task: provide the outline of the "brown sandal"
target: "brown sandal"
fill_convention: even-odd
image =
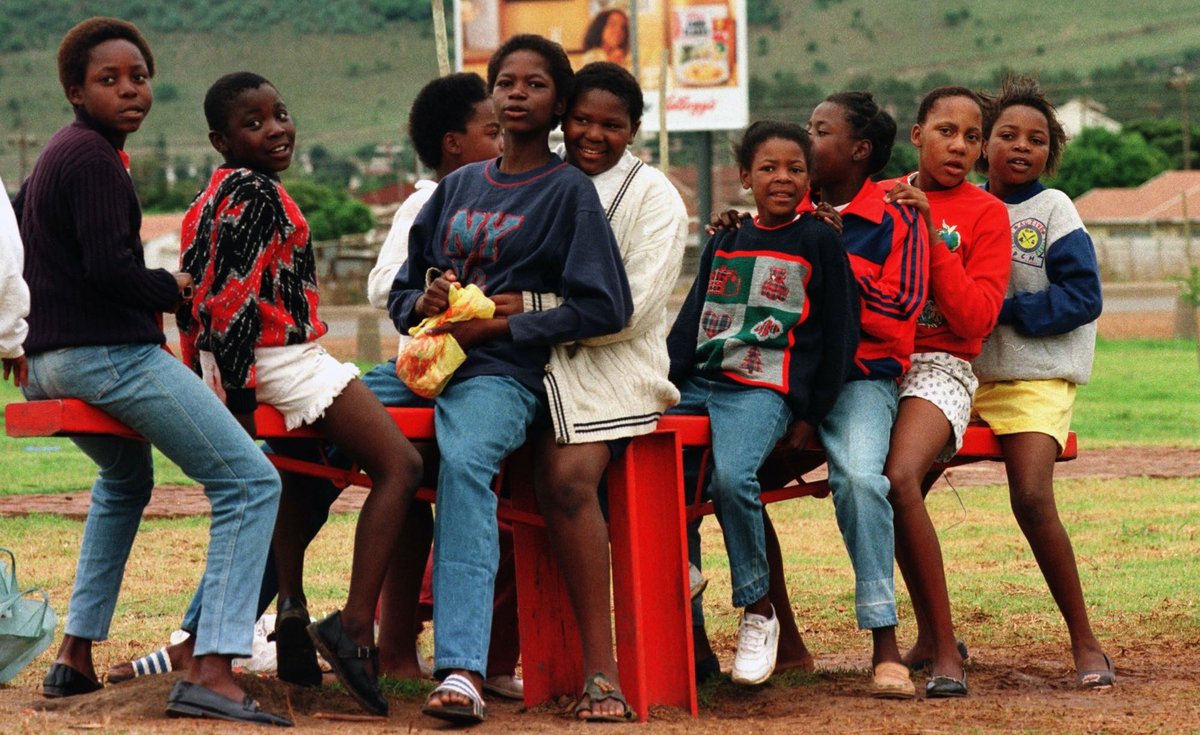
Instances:
[[[620,689],[614,685],[602,672],[597,672],[587,679],[583,688],[583,693],[574,708],[574,714],[576,718],[586,722],[623,722],[632,721],[636,716]],[[600,715],[595,713],[593,708],[596,703],[606,699],[616,701],[622,705],[624,711],[619,715]],[[590,714],[581,715],[585,711]]]

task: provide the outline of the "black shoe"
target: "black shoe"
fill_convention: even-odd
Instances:
[[[696,661],[695,666],[695,675],[696,685],[700,686],[709,680],[718,676],[721,672],[719,660],[715,654],[711,654],[703,659]]]
[[[378,671],[378,648],[374,646],[360,646],[351,641],[345,634],[338,611],[321,620],[308,626],[307,631],[320,654],[331,664],[338,679],[362,707],[373,714],[381,716],[388,716],[388,701],[379,690],[377,677],[367,671],[367,661],[372,662],[374,671]]]
[[[53,663],[43,681],[43,696],[47,698],[59,698],[91,693],[99,690],[103,687],[99,682],[89,679],[81,672],[65,664],[59,663]]]
[[[268,638],[276,643],[278,679],[302,686],[314,687],[322,684],[322,673],[318,663],[316,651],[306,629],[312,621],[305,605],[306,601],[303,597],[289,597],[280,599],[274,632]]]
[[[183,717],[206,718],[289,727],[293,726],[292,720],[261,710],[257,702],[247,696],[239,703],[201,685],[180,679],[174,686],[169,696],[166,712],[171,717]]]
[[[926,684],[926,699],[945,698],[954,698],[965,697],[968,693],[966,673],[964,669],[962,680],[947,676],[934,676]]]

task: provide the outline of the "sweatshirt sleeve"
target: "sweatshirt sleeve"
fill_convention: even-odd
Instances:
[[[670,361],[669,379],[678,386],[691,375],[695,366],[700,320],[707,292],[714,254],[718,243],[722,238],[735,236],[733,232],[718,232],[708,239],[700,257],[697,276],[668,335],[667,344]]]
[[[939,310],[954,333],[964,338],[981,339],[990,334],[996,322],[1008,283],[1011,266],[1011,234],[1007,212],[1003,204],[997,200],[994,207],[987,207],[974,229],[973,240],[965,249],[961,257],[950,251],[946,244],[939,239],[929,244],[930,262],[930,290]]]
[[[999,323],[1011,325],[1019,333],[1031,336],[1043,336],[1067,333],[1098,318],[1102,309],[1102,298],[1098,264],[1091,238],[1081,223],[1075,221],[1076,227],[1052,242],[1047,249],[1045,265],[1049,288],[1039,292],[1018,292],[1008,297],[1001,308]],[[1072,206],[1068,200],[1055,209],[1055,216],[1069,220],[1072,213],[1059,214],[1063,206]]]
[[[628,279],[634,311],[627,326],[619,332],[582,340],[583,345],[598,346],[630,339],[654,329],[662,318],[663,308],[670,296],[678,279],[688,228],[686,209],[679,195],[664,177],[646,192],[645,198],[637,203],[638,212],[624,232],[615,233],[622,255],[624,269]]]
[[[798,409],[805,412],[795,414],[814,426],[818,425],[833,406],[850,371],[859,342],[859,298],[847,255],[832,231],[822,227],[829,235],[829,242],[821,243],[820,251],[821,283],[820,301],[817,305],[822,332],[822,348],[811,386],[793,386],[789,391],[789,399],[793,394],[811,397],[806,406],[793,405],[794,412]]]
[[[29,312],[30,298],[29,290],[22,277],[23,261],[23,248],[14,211],[10,203],[2,181],[0,181],[0,358],[15,358],[23,355],[23,343],[28,331],[25,319]]]
[[[620,331],[627,323],[632,312],[632,302],[629,285],[614,236],[600,209],[583,208],[576,212],[561,279],[562,301],[558,307],[550,310],[515,314],[507,319],[514,345],[552,345]],[[583,185],[590,187],[591,183],[584,180]]]
[[[137,307],[162,312],[173,310],[178,301],[178,287],[173,275],[164,269],[147,269],[135,256],[131,243],[137,240],[139,233],[131,232],[129,212],[140,204],[133,197],[127,173],[107,161],[93,161],[73,170],[64,186],[64,193],[73,216],[73,225],[80,244],[85,282],[114,300]]]
[[[898,328],[897,322],[908,323],[909,331],[915,330],[915,320],[926,299],[926,281],[928,270],[928,248],[926,227],[914,208],[907,207],[890,208],[892,215],[892,245],[879,275],[864,274],[858,279],[862,295],[861,327],[863,333],[888,340],[892,339]],[[911,353],[911,335],[908,346]]]

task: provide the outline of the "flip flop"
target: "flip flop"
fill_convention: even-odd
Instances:
[[[125,675],[121,674],[114,675],[110,673],[107,677],[108,683],[115,684],[129,681],[142,676],[155,675],[171,672],[173,668],[166,646],[128,663],[132,668],[132,674]]]
[[[421,710],[426,715],[458,724],[475,724],[484,722],[487,718],[487,708],[482,698],[469,677],[458,673],[454,673],[447,676],[430,694]],[[465,697],[470,701],[470,705],[448,704],[433,706],[430,702],[434,696],[438,696],[452,692]]]
[[[968,692],[966,671],[964,670],[962,680],[950,676],[940,675],[932,677],[926,684],[926,699],[949,698],[958,698],[967,696]]]
[[[1107,654],[1103,654],[1107,668],[1103,670],[1090,670],[1077,672],[1076,678],[1078,687],[1082,689],[1099,689],[1111,687],[1115,684],[1115,669],[1113,663]]]
[[[597,672],[588,678],[585,682],[582,695],[576,704],[573,711],[575,718],[586,722],[626,722],[635,719],[635,714],[620,689],[611,683],[602,672]],[[619,715],[603,715],[595,714],[594,709],[595,704],[606,699],[616,701],[622,705],[624,711]],[[583,711],[590,713],[585,716],[580,716]]]

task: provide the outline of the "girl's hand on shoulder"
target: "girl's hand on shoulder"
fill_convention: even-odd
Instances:
[[[740,212],[734,209],[730,209],[724,212],[714,214],[710,223],[704,228],[707,234],[712,235],[719,231],[726,230],[736,230],[740,228],[744,220],[750,219],[752,215],[748,212]]]
[[[495,305],[495,317],[506,318],[513,315],[523,313],[523,298],[521,292],[507,292],[494,295],[490,297]]]
[[[467,321],[447,323],[429,330],[429,335],[448,334],[454,337],[464,352],[469,352],[472,348],[485,343],[509,338],[510,334],[506,317],[487,319],[472,319]]]
[[[924,191],[906,182],[900,181],[883,197],[887,202],[916,208],[928,224],[930,220],[930,214],[929,201]]]
[[[814,215],[818,220],[823,222],[835,230],[840,236],[843,231],[843,222],[839,212],[828,202],[822,201],[817,206],[814,211]]]
[[[415,305],[416,310],[423,316],[434,316],[445,311],[449,305],[448,295],[452,284],[457,282],[457,277],[454,271],[450,269],[443,272],[431,282]]]

